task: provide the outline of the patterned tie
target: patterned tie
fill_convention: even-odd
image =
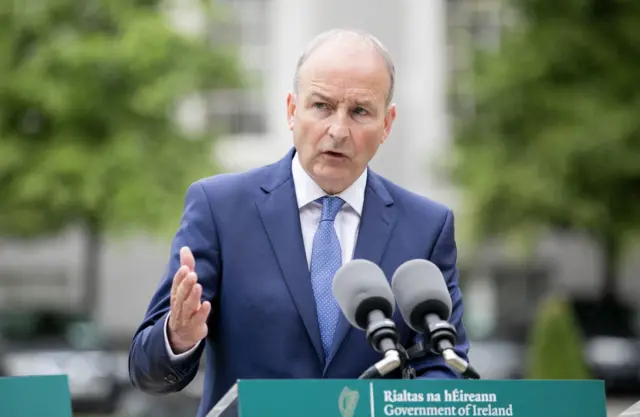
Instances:
[[[328,358],[335,329],[340,313],[340,309],[332,293],[332,281],[335,274],[342,264],[342,256],[341,247],[334,226],[335,217],[345,202],[338,197],[332,197],[326,196],[316,200],[322,204],[322,210],[321,219],[314,237],[310,267],[311,282],[315,297],[320,330],[324,351],[325,361]]]

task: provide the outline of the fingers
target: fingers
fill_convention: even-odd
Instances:
[[[199,309],[195,314],[194,320],[195,319],[202,322],[205,324],[211,311],[211,305],[209,301],[205,301],[200,304],[200,308]]]
[[[180,249],[180,261],[181,265],[186,266],[188,267],[190,271],[195,271],[195,260],[193,255],[191,251],[188,247],[185,246]]]
[[[176,298],[178,289],[183,281],[186,277],[189,272],[195,272],[195,260],[192,253],[189,248],[185,246],[181,248],[180,253],[180,258],[181,266],[176,273],[172,282],[171,293],[172,299]]]
[[[197,326],[197,338],[200,340],[204,339],[207,335],[208,331],[207,320],[209,315],[211,311],[211,305],[209,301],[205,301],[200,305],[200,309],[194,314],[193,320]]]
[[[183,307],[183,314],[185,317],[191,317],[200,307],[200,301],[202,292],[202,288],[200,284],[197,283],[192,286],[192,288],[184,302]]]
[[[197,277],[195,272],[189,272],[182,281],[179,285],[176,292],[176,296],[173,298],[172,303],[175,309],[175,313],[178,317],[176,318],[182,319],[185,303],[197,282]],[[183,318],[185,318],[191,315],[187,314],[189,315]]]
[[[176,273],[172,282],[171,291],[171,296],[172,300],[176,297],[178,288],[179,288],[184,279],[187,275],[190,269],[186,266],[181,266]]]
[[[181,351],[206,337],[208,331],[207,322],[211,309],[210,301],[201,302],[203,292],[202,285],[197,282],[197,276],[195,270],[195,259],[189,247],[182,247],[180,251],[180,260],[181,266],[176,273],[172,282],[171,291],[171,313],[169,321],[169,335],[171,346]]]

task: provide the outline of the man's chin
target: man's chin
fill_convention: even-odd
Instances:
[[[316,171],[316,174],[314,179],[325,192],[332,194],[336,194],[341,192],[345,189],[349,187],[352,181],[350,181],[351,173],[348,169],[325,165]]]

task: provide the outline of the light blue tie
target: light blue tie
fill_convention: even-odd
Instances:
[[[345,202],[338,197],[332,197],[326,196],[316,200],[322,204],[322,210],[321,219],[314,237],[310,266],[310,273],[312,286],[316,302],[317,312],[325,360],[327,360],[329,355],[334,333],[340,313],[339,307],[332,293],[332,281],[335,274],[342,264],[342,255],[340,243],[337,236],[334,225],[335,217]]]

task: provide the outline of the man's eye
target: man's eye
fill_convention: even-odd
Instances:
[[[354,113],[361,115],[366,115],[368,113],[365,109],[361,107],[358,107],[354,109]]]
[[[318,109],[326,109],[327,107],[326,103],[317,102],[316,104],[315,102],[313,106]]]

